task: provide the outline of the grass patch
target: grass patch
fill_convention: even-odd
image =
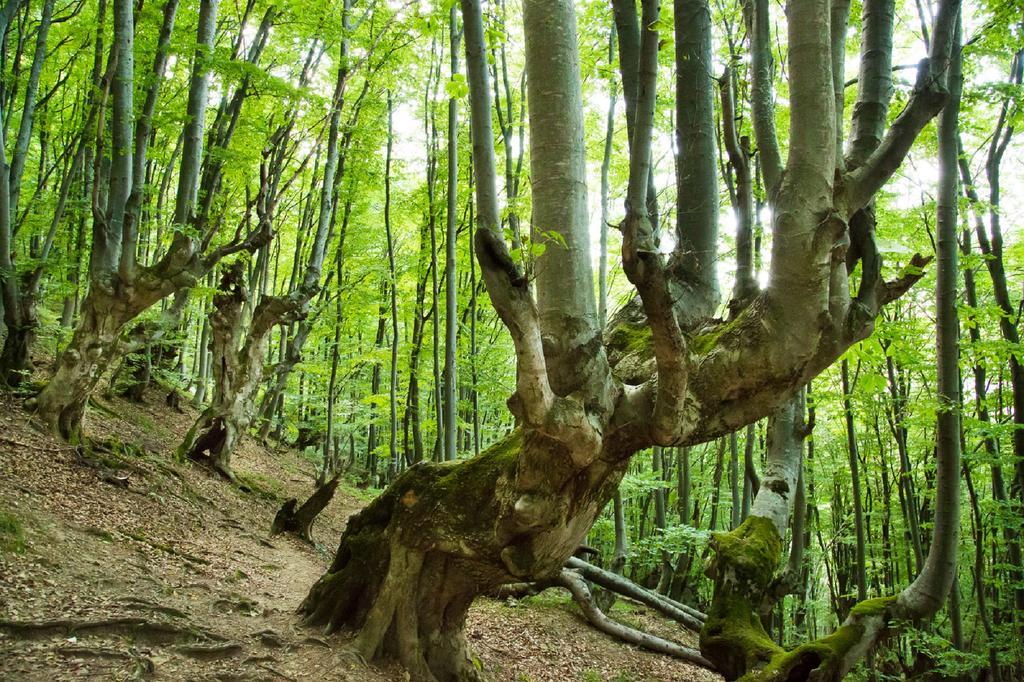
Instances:
[[[242,491],[268,501],[275,502],[285,499],[286,495],[284,485],[278,480],[261,475],[261,474],[249,472],[236,472],[236,477],[239,487]]]
[[[369,502],[374,500],[382,493],[384,489],[371,487],[362,488],[357,486],[350,479],[342,479],[342,488],[346,495],[361,502]]]
[[[5,512],[0,512],[0,553],[7,554],[20,554],[24,552],[26,548],[23,525],[19,519],[11,513]]]

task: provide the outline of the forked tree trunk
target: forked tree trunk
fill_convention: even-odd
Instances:
[[[311,534],[313,523],[319,515],[329,504],[333,498],[339,483],[339,477],[336,475],[324,483],[317,486],[313,494],[299,507],[297,498],[292,498],[285,502],[275,517],[271,529],[271,534],[277,534],[283,532],[290,532],[307,542],[313,543]]]
[[[266,358],[271,332],[276,325],[293,322],[305,314],[305,296],[265,297],[254,310],[252,323],[247,327],[242,324],[243,310],[250,296],[244,283],[243,262],[237,261],[225,273],[220,284],[220,293],[214,297],[213,311],[210,317],[211,335],[211,363],[213,371],[213,393],[210,403],[197,419],[181,444],[180,453],[190,459],[204,461],[231,481],[235,479],[230,463],[231,455],[240,438],[246,433],[254,414],[255,394],[263,378]]]
[[[957,136],[960,86],[959,6],[945,4],[940,13],[952,18],[949,67],[950,98],[939,119],[939,187],[937,203],[937,231],[938,273],[936,289],[937,389],[940,407],[937,411],[935,521],[927,557],[917,578],[898,595],[860,601],[834,633],[786,651],[765,632],[761,618],[766,600],[776,595],[783,537],[788,526],[792,499],[800,481],[800,443],[807,433],[803,424],[802,399],[792,400],[774,414],[765,475],[748,519],[732,533],[715,535],[710,542],[715,552],[706,572],[715,584],[713,601],[700,639],[701,651],[729,681],[741,677],[749,682],[802,681],[838,682],[900,622],[931,618],[945,603],[955,583],[960,523],[960,406],[958,352],[957,285],[959,274],[957,236]]]
[[[258,367],[253,367],[239,351],[243,329],[240,323],[244,305],[248,298],[248,293],[243,281],[243,264],[239,261],[226,271],[220,283],[220,292],[214,299],[210,320],[211,334],[211,361],[213,372],[213,393],[210,405],[203,411],[186,436],[181,447],[181,453],[192,460],[208,460],[210,466],[231,480],[235,478],[230,466],[230,455],[239,438],[244,434],[251,418],[251,403],[260,377],[253,377],[254,368],[258,376],[262,374],[263,357],[269,336],[256,344],[264,350],[258,357]]]
[[[472,598],[501,584],[555,579],[617,487],[631,455],[652,446],[683,446],[713,441],[770,413],[866,334],[880,306],[905,292],[917,278],[872,282],[854,307],[844,258],[847,220],[889,176],[918,131],[934,114],[930,98],[915,92],[910,125],[899,127],[893,149],[847,186],[851,200],[836,203],[835,121],[828,115],[834,95],[828,60],[828,17],[818,2],[790,0],[792,43],[802,47],[788,70],[793,98],[790,156],[783,170],[775,141],[772,192],[776,196],[771,284],[737,318],[701,334],[701,310],[716,298],[714,279],[717,211],[707,210],[716,196],[714,142],[694,150],[694,170],[679,183],[699,206],[681,227],[680,247],[666,260],[656,247],[652,214],[647,207],[659,42],[658,0],[644,0],[626,221],[622,222],[624,271],[638,290],[646,320],[624,316],[601,338],[590,266],[582,105],[574,3],[570,0],[523,0],[529,90],[534,224],[557,233],[537,259],[535,280],[521,274],[501,236],[494,165],[490,94],[480,0],[462,0],[473,133],[477,219],[475,251],[495,310],[510,331],[516,352],[516,390],[508,404],[520,428],[479,457],[459,463],[421,463],[404,471],[381,496],[349,521],[334,561],[299,608],[309,623],[331,630],[354,630],[354,646],[365,658],[394,657],[416,681],[473,679],[479,676],[467,655],[463,626]],[[788,496],[797,484],[798,466],[783,457],[769,466],[747,522],[721,538],[713,570],[720,593],[706,626],[712,661],[730,667],[749,644],[759,660],[778,651],[759,626],[760,598],[773,580],[788,519]],[[684,85],[709,77],[705,65],[711,61],[710,16],[706,3],[687,2],[687,59],[681,59]],[[714,128],[708,96],[696,102],[680,133],[706,136]],[[877,629],[887,604],[858,613],[854,628]],[[794,401],[777,415],[780,434],[798,435]],[[744,638],[726,648],[732,627]],[[773,145],[759,133],[760,154]]]

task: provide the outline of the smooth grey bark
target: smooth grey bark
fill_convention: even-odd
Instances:
[[[747,30],[751,37],[751,97],[752,119],[756,139],[761,170],[768,195],[773,196],[781,178],[783,164],[777,136],[774,112],[775,108],[773,83],[774,73],[769,5],[767,0],[746,0],[743,4],[744,14]]]
[[[536,280],[537,302],[550,380],[556,393],[565,394],[577,388],[581,380],[594,373],[585,366],[594,356],[584,348],[593,345],[598,335],[589,239],[580,65],[576,37],[575,5],[569,0],[524,0],[523,5],[528,79],[531,179],[533,191],[533,241],[546,245],[543,253],[536,258]]]
[[[712,62],[711,13],[709,4],[704,0],[675,0],[676,74],[677,216],[675,258],[677,267],[681,269],[680,278],[695,290],[690,306],[697,317],[709,316],[718,302],[719,296],[717,277],[718,202],[716,130],[714,124],[714,97],[713,78],[709,66]]]
[[[388,288],[390,293],[391,347],[389,386],[390,409],[389,432],[389,482],[397,475],[398,456],[397,437],[398,427],[397,408],[399,329],[397,295],[397,278],[394,241],[391,220],[392,186],[392,155],[394,142],[393,125],[393,108],[392,93],[387,91],[387,108],[388,120],[385,165],[385,189],[384,222],[386,235],[389,279]]]
[[[615,28],[615,32],[618,38],[618,53],[619,69],[622,82],[622,91],[626,113],[627,137],[631,150],[635,137],[637,109],[640,85],[638,80],[642,37],[637,10],[637,0],[612,0]],[[656,189],[653,168],[648,172],[646,194],[647,212],[655,232],[659,232],[660,222]]]
[[[450,96],[448,104],[448,174],[447,207],[445,242],[446,247],[445,270],[445,353],[444,376],[444,456],[448,462],[457,458],[457,413],[458,409],[457,390],[457,318],[458,314],[457,291],[457,250],[458,160],[458,100]],[[458,29],[457,10],[453,2],[449,13],[450,72],[453,79],[459,70],[459,53],[460,33]]]
[[[865,0],[861,12],[862,39],[857,99],[852,112],[852,125],[846,164],[850,168],[861,165],[881,143],[884,135],[889,105],[893,93],[892,70],[893,31],[895,16],[895,4],[893,0]]]
[[[860,481],[860,461],[852,402],[852,386],[849,374],[849,362],[844,359],[841,364],[841,371],[847,443],[848,462],[850,467],[852,496],[854,508],[854,524],[856,543],[855,574],[859,601],[867,600],[867,584],[864,515]]]
[[[599,325],[603,330],[607,322],[608,272],[608,231],[610,218],[609,211],[609,201],[610,185],[609,174],[614,144],[615,120],[615,112],[618,95],[617,84],[615,78],[609,78],[608,84],[609,92],[609,100],[606,121],[601,172],[601,210],[600,247],[598,267],[598,290],[599,294],[598,309]],[[616,32],[613,26],[609,34],[608,59],[611,65],[615,57]]]
[[[932,539],[923,569],[911,585],[899,595],[899,604],[922,618],[936,613],[945,602],[956,577],[960,532],[960,417],[961,405],[959,363],[959,321],[957,308],[959,284],[958,205],[958,150],[957,135],[962,84],[959,11],[952,44],[947,87],[951,95],[939,117],[939,181],[936,210],[937,259],[936,316],[937,397],[940,405],[937,412],[935,497]]]

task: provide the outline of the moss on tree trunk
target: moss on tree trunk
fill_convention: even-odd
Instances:
[[[441,681],[475,679],[478,673],[467,652],[463,631],[466,614],[474,598],[503,584],[555,577],[617,485],[622,469],[598,463],[591,470],[593,488],[586,484],[587,473],[566,479],[560,494],[523,493],[522,484],[530,479],[521,475],[526,452],[551,446],[548,442],[517,431],[476,458],[458,463],[420,463],[403,472],[388,489],[348,523],[331,568],[313,587],[299,609],[308,623],[333,631],[344,630],[356,632],[354,645],[366,659],[396,658],[416,680]]]

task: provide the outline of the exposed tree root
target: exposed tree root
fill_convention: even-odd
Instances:
[[[225,642],[226,638],[209,631],[199,629],[193,626],[180,626],[175,624],[136,617],[114,617],[100,620],[68,619],[60,619],[36,621],[24,621],[0,620],[0,631],[26,639],[37,639],[51,637],[55,635],[68,635],[77,633],[106,634],[118,635],[129,634],[159,643],[166,643],[185,638],[195,641]]]
[[[713,665],[696,650],[627,626],[608,618],[597,606],[586,582],[579,573],[569,570],[563,570],[556,581],[570,592],[590,623],[606,634],[643,648],[659,653],[668,655],[713,670]]]
[[[558,585],[553,582],[548,581],[546,582],[534,582],[512,583],[500,586],[489,592],[487,596],[499,600],[514,599],[521,599],[540,594],[550,588]]]
[[[174,648],[175,651],[182,654],[198,660],[216,660],[221,658],[232,657],[244,651],[242,645],[236,642],[228,642],[219,644],[207,645],[193,644],[195,645],[179,645]]]
[[[80,658],[89,657],[122,661],[133,664],[134,672],[133,679],[141,679],[145,676],[155,672],[155,666],[152,659],[131,648],[127,651],[106,647],[76,646],[67,646],[57,649],[57,653],[63,656]]]

